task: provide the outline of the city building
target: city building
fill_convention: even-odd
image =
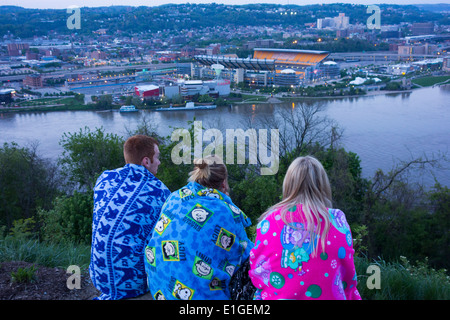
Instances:
[[[29,44],[27,43],[8,43],[7,45],[8,55],[11,56],[18,56],[22,55],[22,50],[23,50],[27,51],[29,48]]]
[[[190,100],[196,95],[209,95],[212,97],[217,98],[221,96],[226,96],[230,94],[230,81],[222,79],[218,79],[214,80],[210,80],[206,81],[198,80],[181,80],[176,84],[180,86],[180,93],[182,97],[186,100]]]
[[[438,46],[434,44],[425,43],[423,44],[411,44],[399,45],[398,48],[398,54],[406,56],[411,55],[430,55],[435,54],[438,50]]]
[[[167,85],[162,87],[162,95],[167,98],[170,99],[177,98],[175,97],[181,96],[180,87],[180,85],[176,85]]]
[[[388,66],[387,71],[389,74],[396,75],[405,75],[409,73],[414,71],[414,66],[411,64],[395,64],[397,65],[392,65]]]
[[[448,56],[443,58],[443,63],[442,70],[447,71],[445,72],[450,72],[450,57]]]
[[[43,87],[43,80],[41,75],[39,74],[32,74],[26,76],[23,81],[23,85],[26,86],[34,88],[39,88]]]
[[[12,102],[13,101],[13,97],[15,93],[15,90],[13,89],[0,89],[0,104],[7,104]]]
[[[414,66],[415,70],[426,71],[435,71],[441,69],[443,66],[443,58],[437,58],[435,59],[427,59],[413,62],[412,65]]]
[[[159,98],[160,93],[160,89],[159,86],[153,85],[141,85],[139,86],[135,86],[135,94],[141,98],[142,99],[152,99]]]
[[[256,39],[258,40],[254,40],[248,41],[243,45],[243,49],[250,50],[256,48],[268,48],[273,47],[278,45],[282,45],[283,43],[282,41],[278,41],[271,39]]]
[[[413,23],[411,27],[411,29],[413,36],[426,35],[430,35],[434,33],[434,23],[430,22],[426,22],[428,23]]]
[[[336,62],[332,61],[327,61],[320,64],[318,69],[319,75],[320,78],[329,79],[336,79],[340,77],[340,68],[338,64]]]
[[[339,13],[339,16],[337,17],[332,18],[328,17],[319,19],[317,19],[317,29],[325,29],[327,28],[336,30],[341,29],[347,29],[349,26],[349,17],[344,15],[346,14],[344,13]]]
[[[97,50],[90,52],[90,54],[89,55],[91,59],[93,59],[97,60],[101,59],[103,60],[107,58],[107,54],[105,52],[98,50]]]

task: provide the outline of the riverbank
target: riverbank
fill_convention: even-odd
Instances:
[[[421,89],[419,88],[415,88],[417,89],[401,90],[378,90],[370,91],[364,94],[356,95],[343,95],[321,96],[303,96],[285,97],[281,97],[281,99],[285,100],[281,102],[283,102],[290,101],[298,99],[336,99],[355,98],[366,97],[382,95],[396,94],[411,93],[415,90]]]
[[[274,104],[314,99],[330,99],[328,100],[367,97],[383,95],[404,94],[409,94],[416,90],[420,90],[429,86],[419,86],[414,88],[405,90],[374,90],[368,91],[363,94],[349,95],[330,95],[308,96],[289,93],[272,96],[259,93],[241,93],[244,97],[240,99],[236,98],[227,99],[228,105],[239,104]],[[21,107],[8,107],[0,106],[0,113],[21,112],[63,111],[110,111],[119,110],[120,105],[115,105],[109,109],[98,109],[96,104],[91,103],[89,104],[62,104],[44,105]],[[141,107],[138,109],[146,110],[150,110],[163,107],[169,107],[170,103],[158,105]],[[450,81],[445,81],[440,83],[433,83],[432,86],[448,85]]]

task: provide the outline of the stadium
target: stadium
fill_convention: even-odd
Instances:
[[[237,83],[244,82],[250,85],[261,86],[299,86],[322,79],[339,77],[339,67],[336,63],[330,64],[325,63],[330,53],[327,51],[305,50],[277,49],[255,48],[252,58],[240,58],[222,55],[198,55],[194,56],[195,60],[204,67],[199,67],[194,72],[195,76],[205,77],[209,75],[214,77],[214,71],[210,67],[214,64],[219,64],[225,67],[221,74],[224,79],[228,79]]]

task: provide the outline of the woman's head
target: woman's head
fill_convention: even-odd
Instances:
[[[194,168],[189,174],[189,181],[193,181],[198,183],[206,187],[217,189],[225,193],[229,192],[228,191],[227,175],[227,169],[221,158],[213,155],[200,159],[194,159]]]
[[[298,203],[302,203],[306,200],[310,202],[320,203],[326,206],[331,206],[331,189],[328,177],[321,163],[315,158],[311,156],[297,157],[291,164],[288,169],[283,184],[283,200],[289,201],[292,200],[298,200]]]
[[[332,200],[331,189],[327,174],[321,163],[315,158],[311,156],[297,157],[291,164],[288,169],[283,182],[283,196],[282,201],[271,207],[261,216],[260,220],[264,219],[264,217],[272,211],[280,209],[281,216],[284,223],[289,224],[293,222],[302,222],[306,223],[312,239],[319,235],[321,240],[323,250],[325,246],[325,241],[330,225],[330,218],[328,212],[328,208],[332,206]],[[297,218],[290,209],[298,204],[302,204],[302,210],[307,221],[298,221]],[[312,242],[314,254],[316,254],[316,247],[313,240]],[[317,223],[322,220],[324,223]]]

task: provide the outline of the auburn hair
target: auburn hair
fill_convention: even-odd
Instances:
[[[155,145],[159,145],[158,141],[152,137],[144,135],[134,135],[125,141],[123,149],[125,161],[128,165],[129,163],[134,164],[141,165],[142,159],[148,157],[153,164],[153,159],[155,152]]]

